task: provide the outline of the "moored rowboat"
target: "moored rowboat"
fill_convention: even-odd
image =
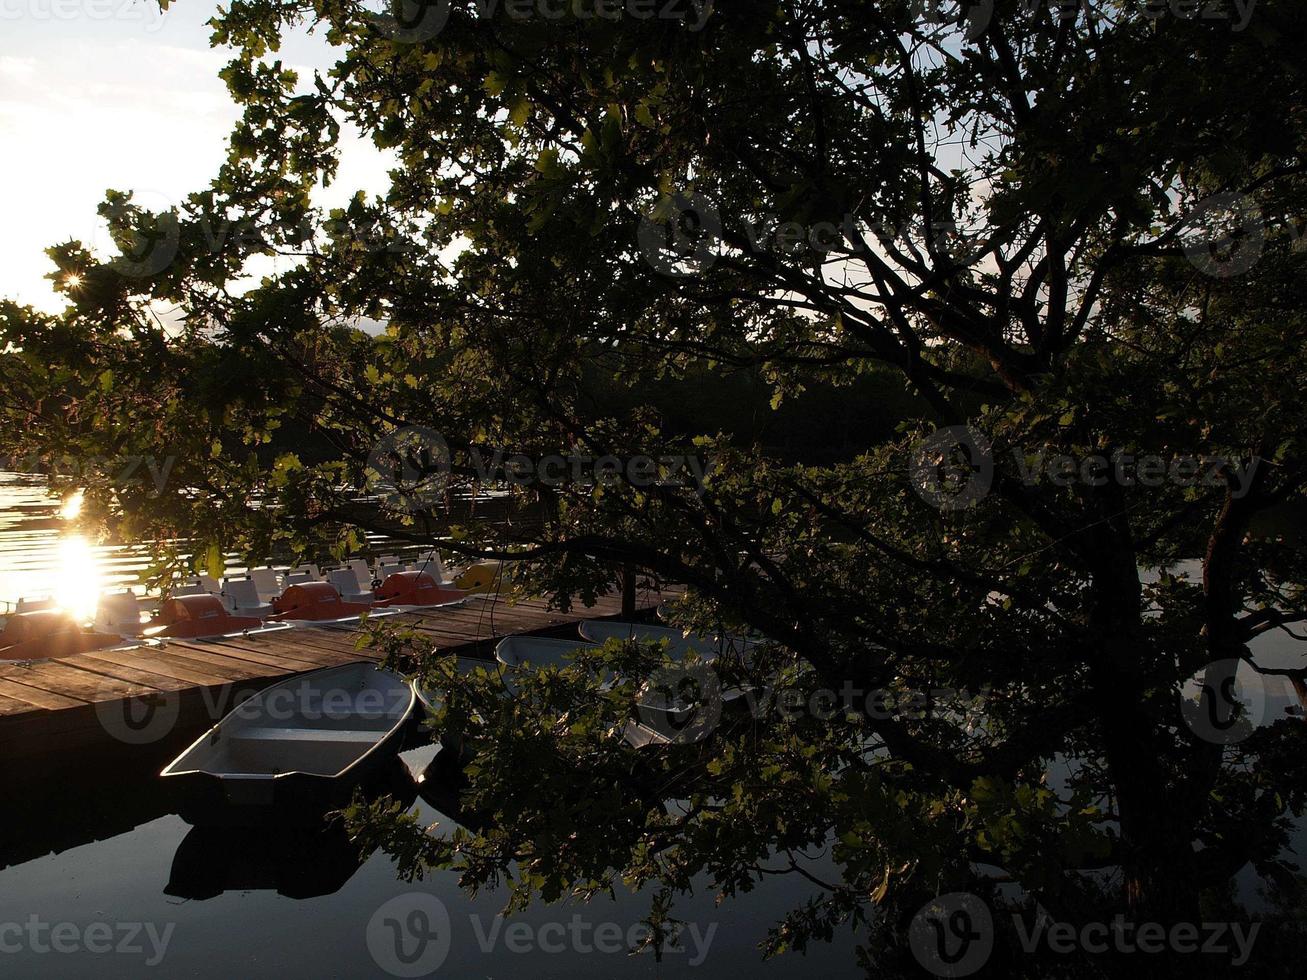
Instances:
[[[412,686],[399,676],[365,662],[313,671],[278,683],[243,702],[166,767],[161,775],[179,790],[179,812],[192,823],[313,822],[329,807],[345,805],[353,790],[399,749],[416,700]]]
[[[580,622],[579,633],[586,640],[600,644],[610,639],[617,639],[622,641],[657,642],[667,644],[667,651],[671,656],[682,657],[692,650],[702,660],[710,660],[716,656],[724,644],[719,637],[696,634],[686,634],[677,628],[619,621],[597,620]]]
[[[496,659],[506,667],[515,668],[526,666],[564,666],[569,656],[582,649],[593,648],[595,644],[581,640],[563,639],[522,635],[505,637],[495,648]]]

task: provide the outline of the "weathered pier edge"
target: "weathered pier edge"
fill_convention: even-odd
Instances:
[[[164,645],[95,652],[27,664],[0,662],[0,778],[12,787],[35,777],[47,780],[67,769],[84,769],[92,758],[105,764],[129,763],[132,770],[159,768],[244,698],[273,683],[300,672],[380,656],[376,650],[356,648],[358,629],[345,623],[210,640],[168,640]],[[574,636],[581,620],[621,618],[624,603],[621,594],[600,597],[595,605],[562,612],[539,600],[474,599],[461,606],[417,611],[390,618],[390,622],[423,635],[440,651],[489,659],[499,638],[513,634]],[[635,602],[637,618],[646,618],[669,592],[644,590]]]

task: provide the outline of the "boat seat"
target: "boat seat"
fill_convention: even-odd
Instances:
[[[326,582],[307,582],[289,585],[285,593],[273,601],[275,614],[272,618],[280,620],[311,620],[320,621],[355,617],[371,608],[371,602],[345,602],[334,585]]]
[[[118,593],[105,593],[100,596],[95,619],[95,628],[98,632],[131,636],[140,634],[143,628],[139,599],[133,591],[128,590]]]
[[[335,587],[340,594],[343,601],[371,603],[375,596],[371,590],[361,590],[354,570],[349,568],[331,570],[328,574],[328,582]]]
[[[276,571],[269,567],[252,569],[249,574],[249,578],[254,582],[256,590],[263,601],[268,601],[273,597],[280,594],[282,590]]]
[[[354,572],[358,584],[357,591],[364,592],[371,590],[373,586],[373,574],[371,569],[366,562],[360,559],[354,559],[348,562],[348,568]]]
[[[207,575],[199,575],[185,578],[173,591],[172,595],[193,594],[221,594],[222,586],[216,579]]]
[[[257,740],[337,742],[375,742],[384,730],[303,729],[279,727],[255,727],[232,734],[233,739]]]
[[[263,602],[252,579],[225,579],[223,600],[228,609],[235,614],[263,618],[270,616],[273,611],[272,606]]]
[[[433,549],[426,554],[419,557],[411,567],[415,570],[428,573],[436,580],[437,584],[447,585],[452,584],[453,578],[444,564],[438,551]]]

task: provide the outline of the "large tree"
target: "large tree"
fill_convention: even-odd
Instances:
[[[624,705],[581,666],[501,704],[472,682],[448,712],[477,748],[466,799],[488,822],[452,852],[383,812],[369,815],[411,870],[452,861],[475,883],[509,872],[526,893],[599,892],[618,876],[676,891],[703,874],[729,894],[779,870],[818,895],[776,928],[773,949],[796,948],[852,919],[880,969],[900,964],[909,919],[928,896],[965,889],[989,895],[993,867],[1062,919],[1193,921],[1230,914],[1231,877],[1249,863],[1290,900],[1301,887],[1282,849],[1304,801],[1303,726],[1286,720],[1233,743],[1184,720],[1180,684],[1197,673],[1218,690],[1258,637],[1303,618],[1304,548],[1274,523],[1304,504],[1304,285],[1294,217],[1304,189],[1304,24],[1293,1],[1203,5],[845,2],[838,0],[611,6],[411,3],[377,14],[350,0],[234,0],[214,21],[214,41],[236,52],[223,77],[245,111],[213,186],[155,215],[112,193],[102,209],[123,255],[97,257],[75,242],[50,250],[69,306],[59,317],[4,306],[5,440],[48,456],[175,457],[164,492],[81,471],[95,513],[173,554],[353,546],[373,526],[468,555],[512,556],[517,587],[569,601],[614,584],[621,566],[689,587],[684,622],[758,631],[770,644],[723,675],[771,691],[985,691],[981,724],[957,709],[885,712],[860,696],[833,711],[727,713],[710,739],[638,756],[611,734]],[[707,412],[699,427],[668,424],[667,391],[740,372],[765,379],[775,406],[893,376],[922,409],[839,460],[738,439]],[[454,490],[485,482],[474,450],[629,458],[692,454],[712,463],[704,479],[515,480],[489,474],[517,498],[505,519],[453,518]],[[395,156],[387,192],[323,215],[312,200],[334,176],[341,133],[352,127]],[[378,444],[425,445],[443,492],[359,497]],[[304,79],[276,59],[283,34],[307,24],[333,45],[333,69]],[[1093,460],[1145,456],[1213,460],[1195,480],[1103,470]],[[839,880],[817,880],[794,855],[830,844]],[[244,275],[262,255],[295,255],[287,271],[255,281]],[[1201,558],[1200,580],[1140,572]],[[974,468],[941,465],[961,444]],[[1071,772],[1055,785],[1045,775],[1055,759]]]

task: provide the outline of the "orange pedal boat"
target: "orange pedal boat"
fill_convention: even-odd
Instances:
[[[390,574],[377,591],[375,605],[379,607],[444,605],[465,599],[468,592],[440,585],[429,572],[410,570]]]
[[[232,634],[262,627],[263,623],[259,618],[231,615],[217,596],[206,594],[191,594],[170,598],[164,602],[156,619],[157,625],[146,631],[146,635],[151,637],[202,638]]]
[[[372,608],[372,603],[345,602],[335,587],[326,582],[306,582],[290,586],[281,596],[273,598],[274,615],[268,618],[275,621],[290,620],[323,621],[344,619],[358,615]]]
[[[123,636],[84,629],[67,611],[59,609],[44,609],[13,614],[8,618],[0,635],[0,661],[36,660],[56,658],[103,649],[123,643]]]

